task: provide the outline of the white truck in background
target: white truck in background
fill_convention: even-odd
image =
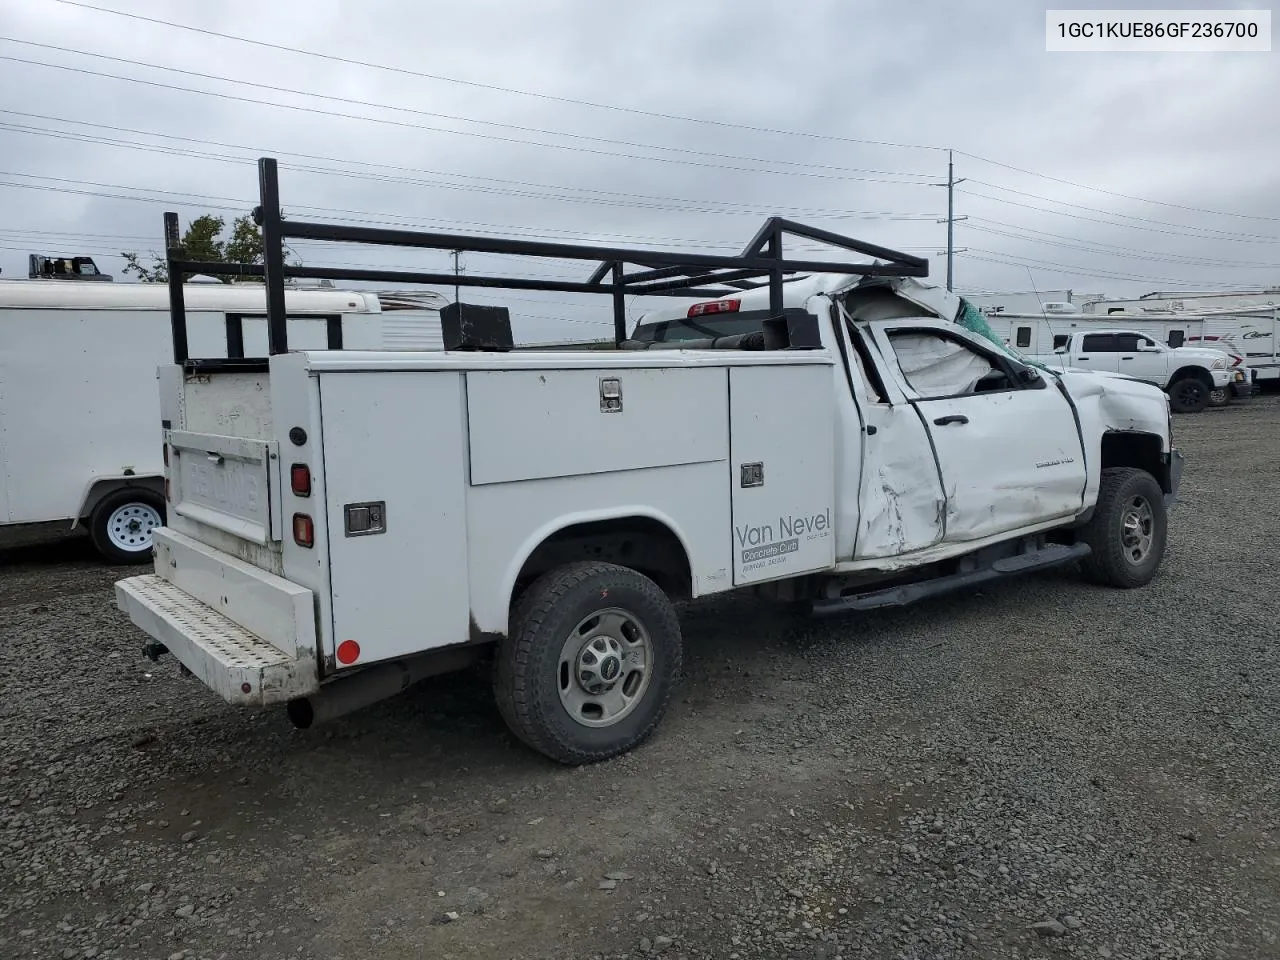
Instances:
[[[149,562],[153,531],[165,521],[163,443],[157,415],[156,369],[172,358],[168,293],[164,284],[30,280],[0,280],[0,528],[42,524],[86,527],[97,552],[113,563]],[[316,289],[287,291],[290,334],[296,343],[312,347],[345,346],[361,349],[440,349],[439,310],[446,298],[425,291],[407,295]],[[192,347],[209,357],[263,356],[267,346],[262,284],[191,283],[187,285]]]
[[[779,276],[816,266],[782,258],[781,230],[829,241],[833,235],[773,220],[740,258],[474,238],[476,250],[606,261],[584,284],[538,281],[538,288],[612,294],[619,350],[512,353],[509,319],[463,324],[454,305],[444,311],[446,351],[426,353],[273,349],[259,369],[233,370],[172,365],[160,369],[161,411],[168,457],[169,523],[157,532],[154,572],[118,582],[117,604],[148,637],[149,656],[171,655],[225,701],[255,708],[280,703],[302,728],[391,696],[415,681],[492,655],[495,698],[507,724],[524,743],[560,763],[579,764],[616,756],[647,739],[664,714],[683,654],[675,600],[749,589],[823,613],[898,605],[998,578],[1079,561],[1090,580],[1120,588],[1140,587],[1156,576],[1167,542],[1167,513],[1182,474],[1166,396],[1142,382],[1084,372],[1041,372],[958,323],[962,300],[917,279],[927,262],[848,239],[845,245],[878,258],[790,283],[785,309]],[[626,292],[711,292],[771,270],[771,289],[736,293],[744,333],[679,344],[625,338]],[[264,176],[265,238],[302,237],[452,249],[469,238],[284,222],[274,208],[274,165]],[[899,273],[898,277],[858,280],[855,273]]]
[[[1180,352],[1165,355],[1166,361],[1186,357],[1190,366],[1203,366],[1181,350],[1188,349],[1217,351],[1225,355],[1230,376],[1226,385],[1218,386],[1222,378],[1211,375],[1196,377],[1203,383],[1213,382],[1208,405],[1217,406],[1251,397],[1261,385],[1280,374],[1280,358],[1274,357],[1274,319],[1268,315],[1247,316],[1243,314],[1110,313],[1106,316],[1081,313],[1075,304],[1045,303],[1041,313],[1018,313],[989,308],[986,318],[992,330],[1020,353],[1060,365],[1061,359],[1050,356],[1066,347],[1068,337],[1079,333],[1123,334],[1123,340],[1103,339],[1094,341],[1098,346],[1082,352],[1091,359],[1086,368],[1131,374],[1124,369],[1155,371],[1159,366],[1151,357],[1135,358],[1134,340]],[[1189,388],[1186,399],[1194,410],[1199,403],[1195,388]]]
[[[1171,408],[1176,412],[1199,412],[1209,405],[1215,392],[1229,393],[1236,387],[1238,396],[1248,396],[1251,385],[1238,357],[1234,359],[1222,350],[1205,347],[1169,347],[1140,332],[1122,328],[1101,328],[1054,335],[1054,351],[1042,354],[1028,354],[1028,359],[1059,369],[1073,368],[1120,374],[1150,383],[1162,389],[1169,395]]]

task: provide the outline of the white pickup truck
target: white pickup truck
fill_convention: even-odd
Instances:
[[[305,726],[393,695],[415,680],[493,655],[495,699],[510,728],[530,747],[565,764],[592,762],[630,750],[648,737],[664,713],[683,653],[675,601],[747,588],[824,613],[892,606],[1018,573],[1079,561],[1090,580],[1124,589],[1154,578],[1166,549],[1167,513],[1182,474],[1165,396],[1149,384],[1086,373],[1041,373],[962,325],[973,310],[951,293],[909,278],[856,278],[891,266],[860,263],[789,286],[804,307],[778,310],[782,282],[740,294],[740,317],[757,316],[753,331],[672,349],[619,336],[619,351],[510,352],[510,322],[454,306],[443,310],[446,350],[438,353],[303,350],[283,353],[273,325],[272,356],[255,368],[180,361],[159,370],[169,502],[167,526],[157,530],[154,572],[117,583],[117,603],[148,636],[151,657],[169,653],[228,702],[256,707],[283,702],[296,725]],[[757,253],[680,262],[685,253],[631,252],[645,271],[623,275],[621,251],[598,251],[617,260],[587,282],[620,302],[626,284],[717,290],[707,280],[807,266]],[[583,259],[597,248],[508,240],[502,251]],[[284,236],[349,236],[362,229],[275,222]],[[469,238],[388,231],[385,236],[456,248]],[[268,314],[274,317],[272,265],[268,262]],[[902,272],[924,262],[903,254]],[[190,268],[171,251],[171,271]]]
[[[1118,328],[1081,331],[1055,336],[1054,353],[1028,358],[1058,369],[1072,368],[1117,373],[1154,384],[1169,393],[1171,408],[1177,412],[1199,412],[1209,405],[1212,395],[1218,392],[1230,393],[1233,389],[1237,371],[1233,369],[1229,358],[1223,351],[1198,347],[1169,347],[1140,332]],[[1243,373],[1239,379],[1242,387],[1250,387]]]

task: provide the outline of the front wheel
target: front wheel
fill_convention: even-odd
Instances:
[[[1210,389],[1201,381],[1192,377],[1187,377],[1171,385],[1168,390],[1170,406],[1174,412],[1185,413],[1194,413],[1203,411],[1210,401]]]
[[[131,487],[117,490],[103,498],[94,509],[89,519],[89,533],[94,546],[103,557],[113,563],[123,564],[146,563],[152,556],[154,530],[165,523],[165,505],[162,497],[148,489]]]
[[[1081,532],[1081,539],[1090,545],[1092,552],[1082,563],[1085,575],[1096,583],[1123,588],[1143,587],[1153,579],[1163,558],[1167,541],[1167,516],[1162,489],[1152,475],[1137,468],[1107,468],[1102,471],[1100,488],[1093,516]]]
[[[509,637],[499,647],[494,677],[495,697],[506,724],[528,746],[563,764],[582,764],[607,759],[631,749],[650,737],[665,711],[681,660],[681,632],[673,604],[652,580],[628,568],[606,563],[572,563],[547,573],[531,585],[516,604]]]

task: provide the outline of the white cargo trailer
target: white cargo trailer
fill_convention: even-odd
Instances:
[[[156,376],[157,367],[172,360],[168,288],[164,284],[81,283],[17,280],[0,282],[0,526],[49,523],[87,526],[96,549],[115,562],[146,561],[152,552],[152,531],[165,521],[163,447]],[[446,298],[426,291],[409,296],[329,289],[287,290],[290,340],[299,347],[420,350],[441,348],[438,310]],[[187,283],[190,348],[211,357],[266,357],[265,290],[260,284]]]

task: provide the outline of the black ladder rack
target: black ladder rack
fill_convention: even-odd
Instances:
[[[285,298],[286,279],[327,279],[604,294],[612,296],[615,344],[626,340],[625,297],[651,295],[720,298],[767,282],[772,316],[783,314],[783,278],[800,273],[829,273],[870,276],[928,276],[928,260],[777,217],[768,219],[739,255],[701,254],[487,237],[285,220],[280,210],[277,164],[273,157],[258,160],[260,203],[253,214],[263,233],[264,264],[189,261],[180,246],[177,213],[164,214],[174,362],[192,369],[265,368],[267,358],[197,359],[189,356],[183,275],[196,273],[217,276],[262,276],[265,280],[269,354],[288,352]],[[597,261],[595,271],[583,282],[370,269],[291,266],[284,264],[283,246],[288,238],[470,252]],[[785,236],[804,238],[877,260],[874,264],[788,259],[784,254]]]

